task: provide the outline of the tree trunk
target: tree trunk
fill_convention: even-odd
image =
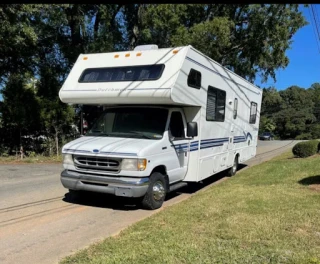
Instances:
[[[21,126],[19,129],[19,136],[20,150],[20,154],[21,160],[22,160],[24,156],[22,143],[21,136]]]
[[[57,158],[59,155],[59,145],[58,136],[58,132],[56,128],[55,138],[56,148],[56,152]]]

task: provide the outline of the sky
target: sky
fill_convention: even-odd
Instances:
[[[309,88],[313,83],[318,82],[320,83],[320,52],[317,43],[320,45],[320,40],[317,42],[315,34],[314,29],[314,21],[312,16],[311,18],[311,10],[301,5],[300,8],[309,24],[300,29],[293,37],[293,42],[290,50],[287,50],[286,54],[289,59],[289,65],[285,69],[277,70],[276,73],[276,82],[269,78],[269,80],[265,83],[261,83],[260,78],[255,81],[255,84],[260,86],[261,88],[273,86],[279,90],[282,90],[294,85],[304,88]],[[318,14],[320,14],[320,5],[315,5]],[[312,18],[312,24],[310,21]]]

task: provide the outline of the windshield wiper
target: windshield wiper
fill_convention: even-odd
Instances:
[[[154,137],[152,136],[147,135],[142,132],[135,131],[131,131],[128,133],[133,133],[143,137],[143,138],[150,139],[154,139]]]
[[[89,131],[88,135],[92,135],[105,136],[109,136],[109,133],[105,133],[99,130],[92,130],[94,131]]]

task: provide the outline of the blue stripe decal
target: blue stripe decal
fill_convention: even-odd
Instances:
[[[218,140],[220,141],[215,141],[201,142],[201,145],[204,145],[214,143],[222,143],[230,141],[228,140]]]
[[[201,143],[204,143],[212,141],[227,141],[230,139],[228,138],[217,138],[215,139],[211,139],[201,140]]]
[[[200,149],[203,149],[215,147],[222,146],[224,143],[229,142],[229,137],[224,137],[226,138],[217,138],[201,140],[200,143]],[[233,142],[234,143],[239,143],[246,142],[248,138],[252,139],[252,135],[250,133],[244,134],[246,136],[235,136]],[[137,156],[137,154],[135,153],[110,152],[100,152],[100,154],[116,155],[129,156]],[[182,151],[188,151],[189,143],[181,143],[183,144],[171,145],[174,146],[175,150]],[[199,148],[199,141],[192,141],[190,145],[190,151],[197,151]],[[64,149],[63,153],[68,152],[89,153],[93,153],[90,151],[86,150],[68,149]]]
[[[183,144],[172,145],[175,149],[176,151],[180,152],[184,152],[188,151],[189,145],[189,143],[181,143]],[[198,149],[199,141],[193,141],[192,143],[191,141],[190,148],[190,152],[193,151],[197,151]]]

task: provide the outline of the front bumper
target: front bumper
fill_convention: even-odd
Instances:
[[[117,196],[132,197],[140,197],[144,196],[147,191],[149,184],[149,178],[147,177],[140,178],[126,177],[117,176],[115,177],[104,176],[100,176],[92,174],[83,174],[75,171],[65,170],[61,174],[61,182],[64,187],[68,189],[75,190],[79,190],[97,192],[112,194]]]

